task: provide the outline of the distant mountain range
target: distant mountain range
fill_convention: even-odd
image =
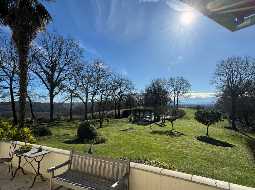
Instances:
[[[181,106],[182,104],[189,105],[211,105],[216,103],[217,99],[216,97],[209,97],[205,98],[186,98],[180,101]]]

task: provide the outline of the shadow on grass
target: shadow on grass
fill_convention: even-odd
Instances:
[[[72,139],[66,140],[62,143],[69,144],[84,144],[84,141],[81,140],[77,138]]]
[[[249,148],[252,153],[254,161],[255,161],[255,140],[253,139],[254,140],[249,139],[247,142]]]
[[[154,130],[150,133],[152,134],[165,135],[172,137],[179,137],[185,135],[183,133],[173,130],[161,131],[163,130]]]
[[[224,141],[219,140],[206,136],[198,136],[197,139],[198,140],[204,143],[205,143],[217,146],[224,147],[234,147],[234,145]]]
[[[136,130],[132,127],[129,128],[123,129],[122,129],[119,131],[126,132],[131,132]]]

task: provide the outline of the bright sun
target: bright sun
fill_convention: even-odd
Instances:
[[[183,12],[180,17],[180,21],[182,25],[189,25],[193,23],[195,16],[193,12],[191,11],[186,11],[188,12]]]

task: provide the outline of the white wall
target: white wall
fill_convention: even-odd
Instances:
[[[130,183],[130,190],[216,190],[220,189],[231,190],[255,190],[255,188],[251,188],[237,185],[226,182],[216,180],[198,176],[183,173],[164,169],[145,165],[136,163],[131,163],[130,175],[129,179]],[[43,159],[41,166],[41,171],[47,178],[49,175],[46,170],[51,167],[59,164],[64,162],[68,160],[70,152],[66,150],[57,149],[43,146],[43,150],[44,148],[52,152]],[[0,157],[8,154],[10,143],[6,142],[0,142]],[[24,169],[29,172],[33,172],[31,166],[26,165]],[[17,158],[13,160],[15,166],[17,166]],[[19,145],[25,144],[19,142]],[[65,171],[63,170],[58,172],[60,173]],[[32,145],[38,147],[40,145]]]

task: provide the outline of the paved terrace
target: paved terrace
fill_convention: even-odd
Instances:
[[[33,179],[33,175],[32,174],[28,174],[24,175],[20,172],[21,173],[18,173],[14,180],[11,180],[10,174],[9,176],[8,173],[8,166],[6,165],[1,164],[0,167],[0,173],[1,171],[0,180],[0,190],[30,190],[28,189],[35,190],[48,190],[49,188],[49,184],[48,180],[43,182],[39,178],[36,182],[33,188],[29,188],[32,183]],[[61,190],[68,190],[62,187],[58,189]],[[56,188],[55,186],[54,188]]]

